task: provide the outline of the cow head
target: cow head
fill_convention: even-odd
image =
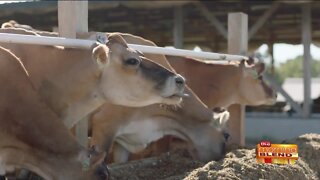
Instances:
[[[277,93],[264,81],[263,77],[263,73],[265,70],[265,64],[261,62],[256,63],[252,63],[250,59],[249,63],[248,63],[244,60],[242,60],[239,65],[241,69],[243,74],[242,78],[239,83],[239,93],[241,93],[240,97],[241,99],[242,97],[241,102],[247,102],[243,104],[257,105],[268,104],[272,104],[275,102]]]
[[[181,100],[184,91],[185,81],[183,77],[174,73],[159,65],[145,58],[142,53],[139,52],[128,47],[124,39],[120,35],[114,34],[110,34],[108,38],[107,46],[101,45],[96,46],[93,50],[93,57],[97,65],[101,71],[100,75],[100,87],[103,92],[104,96],[114,104],[136,107],[144,106],[156,103],[174,104],[178,104]]]
[[[230,117],[228,110],[223,112],[213,112],[211,121],[206,122],[197,124],[194,128],[195,128],[192,134],[190,132],[190,143],[194,146],[192,153],[195,158],[204,161],[217,160],[221,158],[225,153],[226,149],[226,144],[230,136],[227,130],[226,124]]]

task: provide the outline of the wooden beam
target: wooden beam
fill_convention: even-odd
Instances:
[[[248,47],[248,18],[247,14],[241,13],[229,13],[228,16],[228,53],[233,54],[246,54]],[[246,145],[245,144],[245,106],[237,104],[233,104],[228,109],[230,112],[229,126],[231,138],[230,141],[231,144],[236,144],[242,146]]]
[[[183,47],[183,10],[182,6],[176,6],[174,9],[174,28],[173,32],[174,42],[174,47],[182,49]]]
[[[88,1],[84,0],[85,1],[58,1],[58,14],[59,34],[60,36],[70,38],[76,38],[76,33],[79,32],[88,32]],[[76,126],[76,137],[80,144],[86,147],[87,147],[88,143],[88,122],[87,118],[83,118]]]
[[[228,32],[226,28],[223,25],[209,10],[202,2],[196,2],[195,5],[201,12],[204,16],[210,23],[210,24],[214,26],[221,35],[226,39],[228,39]]]
[[[250,40],[256,33],[266,22],[280,6],[280,2],[278,1],[274,1],[272,5],[270,6],[268,10],[266,10],[262,16],[256,21],[254,25],[250,28],[249,33],[248,40]]]
[[[306,3],[302,5],[302,43],[304,48],[303,61],[303,69],[304,75],[303,73],[304,85],[304,98],[303,113],[305,118],[311,117],[310,116],[311,96],[311,57],[310,48],[312,40],[311,33],[311,3]]]

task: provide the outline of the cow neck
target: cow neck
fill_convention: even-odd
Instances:
[[[239,86],[243,75],[242,70],[237,64],[211,64],[210,67],[214,73],[211,77],[213,82],[214,82],[220,87],[216,89],[210,89],[210,94],[214,97],[210,97],[211,101],[210,107],[227,107],[235,103],[239,103],[240,101],[238,97],[240,93],[238,92],[240,91]]]
[[[241,86],[243,79],[244,74],[243,70],[245,70],[242,68],[238,66],[240,65],[230,65],[230,71],[233,73],[230,73],[230,77],[232,78],[229,82],[229,83],[228,87],[232,87],[229,89],[233,89],[233,92],[230,92],[229,99],[229,104],[226,103],[224,106],[220,106],[223,107],[227,107],[233,104],[243,104],[242,97],[242,90],[240,86]]]
[[[183,102],[181,103],[181,107],[182,113],[187,115],[187,116],[191,117],[200,121],[206,121],[208,117],[212,117],[212,113],[210,109],[209,110],[207,106],[188,86],[186,90],[186,92],[191,95],[189,97],[185,97]]]
[[[100,79],[100,72],[93,62],[91,51],[87,50],[70,49],[70,48],[65,49],[61,48],[44,46],[36,46],[36,48],[28,48],[29,53],[32,53],[29,51],[38,51],[47,54],[45,58],[38,56],[32,58],[27,56],[28,61],[35,61],[30,64],[30,62],[27,63],[27,69],[29,70],[30,76],[41,97],[47,104],[63,121],[66,126],[70,128],[79,121],[95,110],[105,102],[105,98],[97,87]]]

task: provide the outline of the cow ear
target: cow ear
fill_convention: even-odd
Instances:
[[[108,41],[107,45],[111,45],[115,43],[121,44],[123,46],[127,48],[128,47],[127,43],[121,35],[116,33],[111,33],[109,34],[108,35]]]
[[[100,44],[97,45],[97,46],[93,48],[92,55],[93,58],[98,65],[100,67],[104,67],[108,64],[109,60],[108,56],[109,50],[109,49],[106,45]]]

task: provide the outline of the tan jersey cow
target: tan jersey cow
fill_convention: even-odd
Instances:
[[[99,163],[103,161],[103,154],[97,156],[93,154],[92,160],[87,156],[91,154],[80,146],[75,140],[58,117],[53,113],[41,99],[33,88],[33,86],[30,80],[30,76],[19,59],[6,49],[0,47],[0,82],[1,86],[0,91],[0,122],[1,126],[0,137],[0,175],[4,175],[7,172],[11,172],[17,169],[24,168],[34,172],[48,180],[61,180],[65,179],[72,180],[102,180],[106,179],[106,174],[100,170],[103,170]]]
[[[204,103],[210,108],[219,107],[227,107],[232,104],[253,105],[271,104],[275,102],[276,98],[276,92],[269,86],[266,83],[262,78],[265,67],[264,63],[258,63],[249,65],[244,60],[239,63],[237,62],[227,64],[223,64],[207,61],[205,62],[197,59],[178,57],[168,56],[167,58],[171,66],[179,73],[185,76],[187,83]]]
[[[129,48],[123,38],[116,34],[111,34],[106,45],[99,44],[94,46],[91,50],[87,50],[46,46],[0,43],[3,46],[9,49],[17,55],[25,65],[30,75],[31,80],[36,89],[49,106],[65,123],[67,127],[71,127],[79,120],[86,116],[107,101],[116,104],[135,107],[144,106],[156,103],[173,104],[179,103],[183,94],[184,86],[184,79],[161,66],[147,59],[134,50]],[[11,29],[0,29],[0,32],[5,33],[30,34],[36,35],[35,33],[23,30]]]

